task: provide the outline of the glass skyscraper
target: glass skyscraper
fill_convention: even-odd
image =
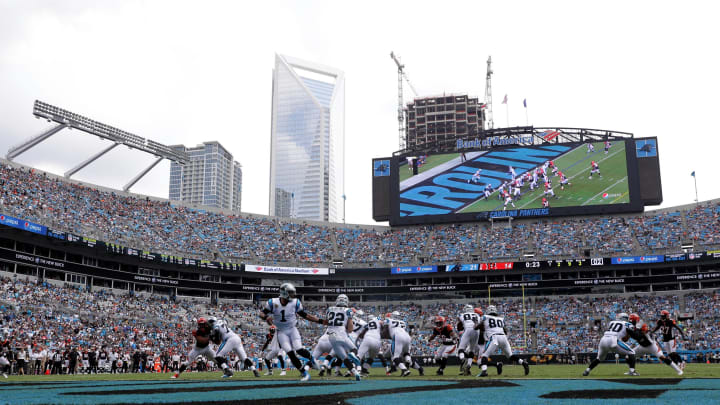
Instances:
[[[282,55],[276,55],[273,79],[271,146],[269,212],[273,216],[298,218],[321,221],[339,222],[344,219],[344,73],[336,69]]]
[[[171,162],[169,189],[169,200],[174,201],[179,201],[240,212],[241,208],[242,176],[242,167],[224,147],[217,142],[206,142],[198,146],[189,148],[182,145],[177,145],[172,147],[186,152],[190,158],[190,163],[184,166],[175,162]]]

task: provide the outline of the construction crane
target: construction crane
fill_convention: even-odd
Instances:
[[[411,83],[404,70],[405,66],[400,61],[398,56],[391,52],[390,56],[394,61],[398,68],[398,120],[399,142],[399,149],[404,150],[406,146],[406,137],[404,125],[404,112],[403,89],[403,79],[406,83],[416,98],[418,94],[414,87]]]
[[[487,62],[486,78],[485,97],[485,119],[486,129],[493,129],[494,127],[492,105],[492,94],[491,77],[493,73],[491,65],[491,56],[489,56]]]

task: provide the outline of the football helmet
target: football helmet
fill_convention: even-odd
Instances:
[[[629,315],[629,321],[634,324],[638,322],[640,319],[639,315],[635,313],[633,313]]]
[[[669,311],[665,310],[661,311],[661,318],[664,319],[668,319],[670,315]]]
[[[275,325],[271,325],[269,329],[270,334],[274,334],[276,331],[276,327]]]
[[[441,316],[436,316],[434,322],[437,327],[441,327],[445,325],[445,318]]]
[[[341,307],[348,307],[349,305],[349,300],[348,296],[344,294],[339,294],[336,300],[336,306]]]
[[[473,306],[468,304],[463,307],[464,312],[472,312],[473,310]]]
[[[295,297],[296,293],[296,289],[294,285],[290,283],[283,283],[280,287],[279,296],[284,299],[288,299],[288,300]]]
[[[479,315],[481,316],[484,315],[483,311],[480,307],[476,307],[475,309],[474,307],[474,312]]]
[[[207,320],[203,317],[201,317],[197,319],[197,324],[200,325],[207,324]]]
[[[217,318],[212,316],[208,318],[207,319],[207,323],[210,327],[214,327],[213,326],[217,320]]]
[[[400,317],[401,314],[397,311],[393,311],[391,315],[394,317]]]
[[[629,319],[629,315],[626,313],[621,313],[617,315],[617,320],[628,321]]]
[[[487,308],[487,310],[488,314],[493,315],[498,315],[498,313],[497,308],[493,305],[489,305]]]

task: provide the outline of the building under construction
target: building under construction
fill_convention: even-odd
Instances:
[[[406,125],[406,149],[414,150],[433,146],[446,140],[452,140],[475,137],[484,127],[483,103],[465,94],[446,95],[417,98],[412,102],[407,104],[405,111]]]

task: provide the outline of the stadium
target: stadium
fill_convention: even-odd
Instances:
[[[657,101],[630,100],[665,62],[639,65],[626,34],[613,42],[628,53],[623,65],[628,97],[607,98],[609,78],[590,78],[598,65],[612,75],[617,54],[603,57],[606,41],[623,32],[613,15],[596,31],[585,17],[534,29],[542,17],[555,22],[562,14],[528,11],[521,45],[487,33],[519,29],[487,18],[479,25],[475,13],[431,7],[433,17],[414,18],[412,38],[387,31],[400,22],[382,19],[394,4],[360,10],[327,10],[312,2],[298,6],[272,4],[266,14],[241,4],[205,8],[147,2],[140,9],[129,1],[121,10],[106,5],[29,7],[0,5],[0,26],[16,13],[6,31],[28,29],[20,44],[0,37],[0,147],[8,150],[0,160],[0,404],[353,404],[536,403],[541,404],[720,403],[720,194],[712,187],[709,201],[698,199],[695,165],[713,146],[692,123],[675,132],[670,113],[659,130],[626,111]],[[547,64],[561,72],[566,87],[541,87],[529,98],[543,115],[570,121],[566,126],[534,126],[525,99],[504,98],[493,110],[493,69],[514,75],[548,71]],[[367,50],[397,40],[428,66],[416,71],[440,77],[435,94],[417,92],[396,52],[382,55],[398,82],[384,82]],[[348,71],[275,52],[271,86],[254,87],[269,43],[348,67]],[[477,80],[477,64],[485,65],[484,99],[453,90]],[[688,171],[695,182],[695,200],[688,205],[677,195],[686,192],[675,173]],[[603,40],[551,53],[585,29]],[[346,217],[346,193],[366,199],[363,216]],[[501,58],[477,59],[476,48],[497,41]],[[99,117],[164,135],[144,137],[91,117]],[[373,82],[397,85],[397,111]],[[383,120],[397,112],[397,138]],[[578,100],[559,102],[546,95],[557,91]],[[220,48],[237,49],[242,38],[241,57],[224,55]],[[453,34],[438,29],[439,20],[452,21]],[[495,89],[518,89],[503,76]],[[269,157],[260,145],[270,128]],[[264,117],[257,106],[268,101],[273,107]],[[167,163],[167,183],[154,183]],[[524,42],[546,51],[535,58]],[[122,188],[114,182],[129,173],[134,175]],[[527,82],[554,82],[539,73]],[[198,137],[216,136],[230,148]],[[414,17],[416,9],[387,13]],[[46,24],[54,36],[35,35]],[[257,168],[268,165],[269,182]],[[489,3],[483,15],[495,16]],[[579,48],[593,49],[587,59]],[[363,32],[361,40],[346,32]]]

